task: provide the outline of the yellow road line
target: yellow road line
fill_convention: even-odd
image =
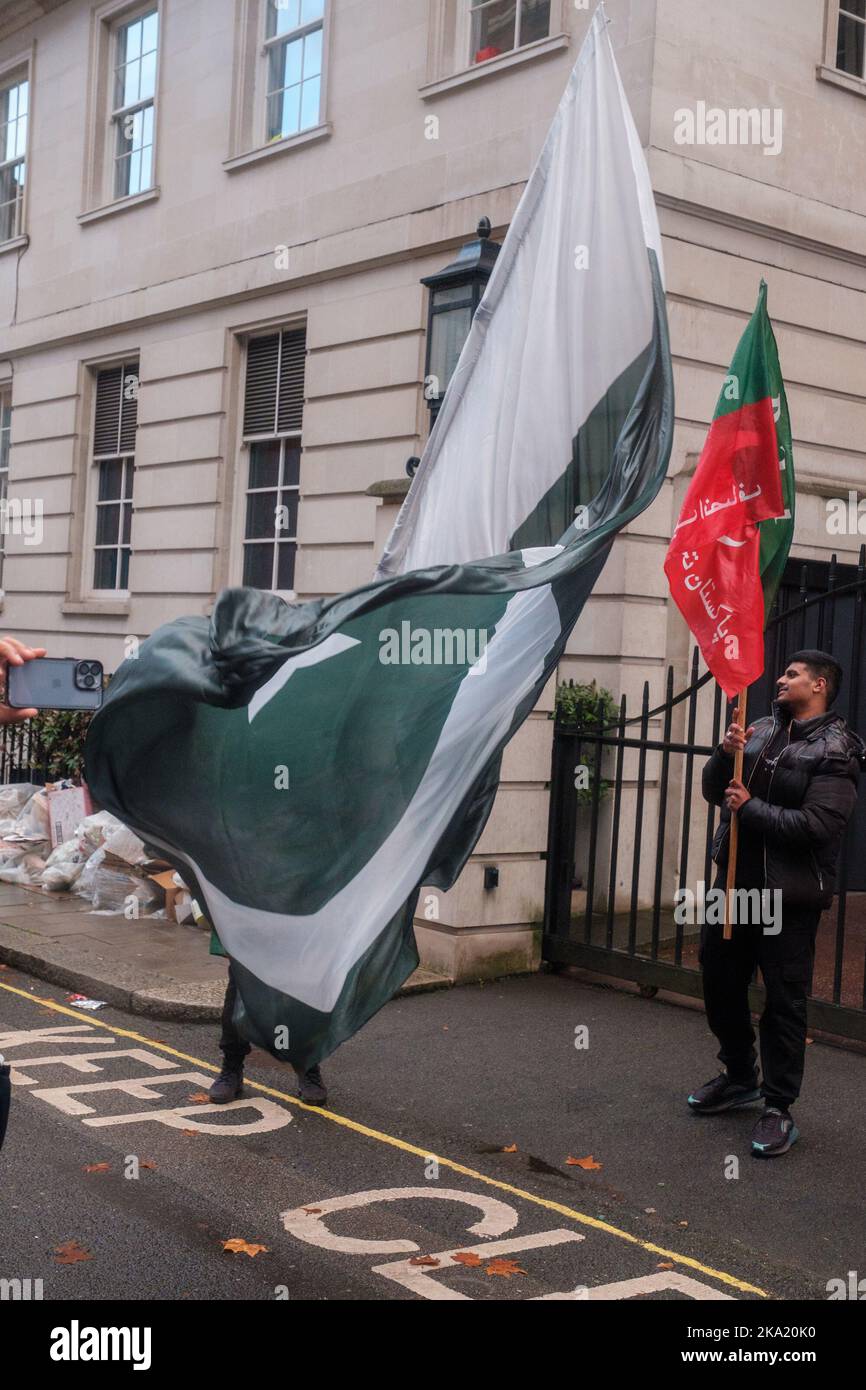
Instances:
[[[361,1135],[426,1160],[433,1159],[442,1167],[487,1186],[507,1193],[580,1224],[616,1237],[623,1241],[719,1281],[742,1292],[770,1298],[768,1291],[691,1258],[639,1238],[611,1224],[473,1169],[449,1158],[431,1154],[428,1150],[339,1114],[332,1110],[306,1104],[295,1097],[244,1076],[245,1085]],[[217,1066],[136,1032],[111,1025],[90,1015],[0,981],[0,988],[33,1003],[148,1046],[215,1073],[220,1070]]]

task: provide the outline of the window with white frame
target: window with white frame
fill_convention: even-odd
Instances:
[[[93,496],[95,509],[93,557],[93,590],[127,591],[129,581],[135,440],[136,436],[139,375],[138,363],[133,361],[97,371],[93,450]]]
[[[286,139],[318,125],[321,120],[324,17],[326,0],[267,0],[265,15],[265,50],[267,65],[266,96],[266,139],[268,143]]]
[[[550,36],[551,0],[466,0],[468,11],[469,43],[468,61],[470,65],[483,62]]]
[[[0,515],[4,523],[0,528],[0,591],[4,590],[3,573],[5,557],[6,517],[6,500],[8,495],[9,461],[11,429],[11,393],[7,390],[0,392]]]
[[[306,348],[306,330],[303,326],[253,337],[248,341],[244,407],[243,436],[250,449],[245,496],[242,584],[253,587],[284,592],[294,591]]]
[[[866,78],[866,0],[840,0],[836,44],[836,54],[835,65],[837,69],[859,78]]]
[[[20,76],[17,80],[0,85],[0,243],[18,237],[23,231],[23,204],[26,168],[27,134],[29,107],[29,79]]]
[[[158,11],[154,9],[117,24],[113,39],[112,87],[113,93],[110,120],[114,165],[113,198],[127,197],[149,190],[153,185],[154,121],[159,29]]]

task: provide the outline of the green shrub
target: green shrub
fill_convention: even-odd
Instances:
[[[59,710],[43,710],[30,721],[31,739],[31,765],[34,771],[42,774],[47,782],[65,779],[80,780],[83,774],[84,744],[87,731],[92,716],[91,712]]]
[[[617,723],[619,715],[619,706],[610,691],[598,687],[595,680],[588,684],[576,683],[571,680],[557,685],[555,701],[555,717],[560,726],[567,729],[584,730],[588,733],[597,732],[600,713],[604,730]],[[580,757],[588,770],[588,787],[577,787],[577,805],[590,804],[592,800],[599,749],[591,743],[587,743],[581,749]],[[599,784],[599,799],[607,794],[610,784],[602,778]]]

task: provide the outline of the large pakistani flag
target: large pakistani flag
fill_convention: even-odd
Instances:
[[[483,829],[496,790],[501,751],[537,701],[610,549],[614,534],[654,500],[664,477],[671,444],[673,405],[658,231],[647,170],[621,85],[603,13],[595,16],[542,152],[514,219],[376,582],[332,600],[290,604],[251,588],[223,591],[210,621],[191,617],[163,627],[120,667],[87,741],[87,776],[97,798],[178,866],[214,924],[233,962],[240,993],[237,1022],[251,1040],[302,1068],[326,1056],[388,1000],[417,964],[412,922],[421,884],[446,889],[454,882]]]

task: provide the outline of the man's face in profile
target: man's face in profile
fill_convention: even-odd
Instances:
[[[793,709],[807,706],[814,695],[827,689],[822,677],[818,682],[803,662],[791,662],[777,681],[777,698],[779,703]]]

